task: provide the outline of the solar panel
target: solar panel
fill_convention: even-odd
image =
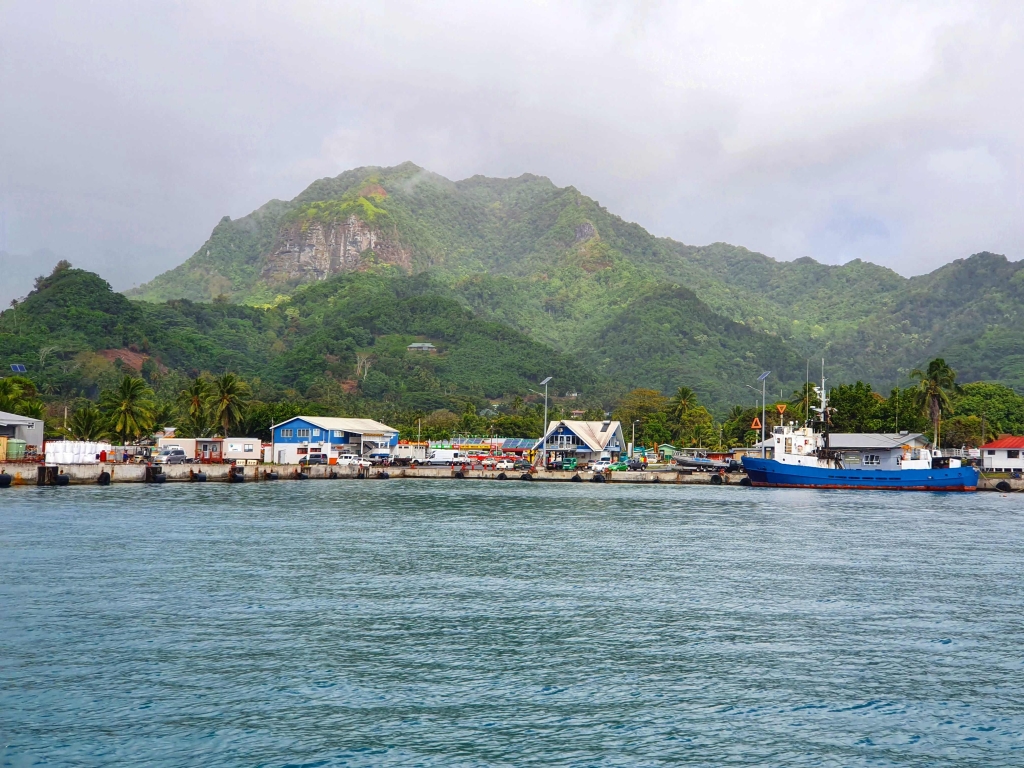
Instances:
[[[13,372],[18,373],[23,373],[27,372],[26,366],[22,364],[11,364],[10,367]]]

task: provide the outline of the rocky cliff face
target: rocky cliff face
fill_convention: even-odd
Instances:
[[[304,227],[298,225],[281,233],[275,249],[265,260],[261,275],[267,283],[304,282],[325,279],[340,272],[356,271],[374,263],[388,263],[411,271],[411,252],[354,216],[350,216],[345,222],[332,224],[311,223]]]

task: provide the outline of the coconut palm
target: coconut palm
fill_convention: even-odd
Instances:
[[[132,439],[137,440],[151,432],[156,407],[153,391],[142,378],[125,375],[114,389],[103,391],[100,400],[100,408],[109,421],[111,431],[126,442]]]
[[[943,413],[952,413],[953,409],[951,395],[960,392],[960,388],[955,382],[956,374],[942,358],[936,358],[929,363],[926,370],[915,369],[910,373],[910,377],[919,380],[914,398],[916,406],[920,408],[922,414],[929,417],[933,425],[933,440],[936,447],[940,446],[940,422]]]
[[[236,425],[244,418],[244,412],[251,399],[251,392],[248,386],[243,380],[233,373],[226,373],[212,381],[212,391],[208,403],[213,419],[222,426],[222,437],[227,437],[231,426]]]
[[[811,409],[820,405],[818,396],[815,385],[812,383],[808,382],[799,389],[794,391],[788,404],[792,408],[801,414],[802,420],[806,421],[810,418],[809,414]]]
[[[107,420],[96,406],[90,403],[74,412],[68,426],[68,434],[73,440],[90,441],[103,441],[109,437],[109,426]]]
[[[681,423],[689,411],[697,405],[697,397],[695,392],[687,386],[680,386],[671,400],[669,404],[670,414],[676,421]]]
[[[31,380],[23,376],[13,376],[0,379],[0,411],[42,419],[45,412],[45,406],[42,401],[38,399],[36,387]]]
[[[203,416],[208,411],[208,403],[211,393],[211,389],[209,381],[201,376],[191,381],[187,387],[179,392],[177,399],[177,403],[186,419],[194,421],[201,421]]]

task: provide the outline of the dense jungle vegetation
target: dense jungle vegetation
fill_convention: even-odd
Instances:
[[[636,422],[638,444],[713,447],[751,444],[759,435],[749,426],[761,412],[758,394],[748,390],[726,407],[708,400],[673,372],[705,365],[743,381],[745,369],[759,365],[742,354],[748,345],[765,342],[768,355],[785,362],[793,375],[800,362],[777,340],[715,314],[685,288],[652,289],[643,315],[619,317],[588,353],[577,356],[558,351],[505,324],[479,318],[450,293],[450,286],[426,273],[409,276],[388,268],[341,275],[304,287],[270,307],[178,300],[156,303],[128,300],[96,275],[61,263],[29,296],[0,315],[0,362],[26,364],[27,374],[0,378],[0,409],[46,418],[48,433],[93,438],[102,433],[130,440],[170,424],[189,434],[243,433],[267,437],[270,424],[297,413],[374,417],[400,428],[405,436],[446,437],[460,432],[532,438],[542,431],[542,401],[535,382],[552,375],[550,417],[569,418],[574,410],[596,420],[611,412],[625,424]],[[954,384],[952,379],[940,387],[948,396],[941,405],[942,444],[974,446],[1000,432],[1024,432],[1024,397],[999,383]],[[840,431],[933,430],[922,395],[923,373],[915,384],[881,394],[862,381],[830,387],[833,428]],[[772,378],[766,410],[769,427],[782,420],[803,419],[815,396]],[[595,372],[593,349],[645,370],[657,386],[630,389],[626,379]],[[429,341],[438,348],[437,355],[406,350],[413,341]],[[142,404],[130,419],[117,406],[131,400]],[[671,338],[694,338],[693,346],[672,346]],[[710,373],[705,386],[717,386]]]
[[[296,287],[265,283],[260,272],[285,230],[309,222],[329,223],[356,214],[413,253],[414,272],[430,272],[433,292],[454,299],[481,317],[508,325],[553,348],[579,356],[596,374],[630,387],[650,387],[669,394],[679,385],[688,386],[719,412],[741,399],[745,385],[769,368],[787,390],[801,385],[805,360],[825,358],[836,381],[863,381],[882,391],[909,385],[908,372],[936,357],[946,358],[964,380],[993,380],[1024,392],[1024,269],[1000,255],[983,253],[951,263],[927,275],[911,278],[860,260],[834,267],[806,259],[785,263],[722,242],[698,248],[651,235],[638,225],[624,221],[572,187],[559,188],[543,177],[527,175],[512,179],[472,178],[454,182],[407,163],[391,168],[361,168],[316,181],[291,202],[271,201],[245,218],[223,219],[194,257],[135,292],[136,297],[160,302],[180,298],[208,302],[219,296],[233,302],[258,305],[277,302]]]

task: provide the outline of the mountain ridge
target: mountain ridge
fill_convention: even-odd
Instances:
[[[128,294],[146,300],[225,298],[255,305],[274,304],[302,284],[345,271],[368,271],[390,263],[413,273],[431,272],[449,293],[481,317],[506,323],[557,349],[577,351],[606,373],[621,371],[627,385],[640,385],[653,369],[675,370],[669,365],[636,366],[630,349],[612,350],[600,339],[614,338],[610,324],[624,323],[683,342],[682,326],[640,322],[645,300],[656,294],[663,311],[664,290],[683,286],[713,313],[784,343],[784,359],[826,357],[838,377],[890,387],[931,356],[947,354],[969,374],[996,371],[999,381],[1024,389],[1024,369],[998,358],[1024,320],[1019,312],[1024,296],[1022,264],[985,251],[950,263],[928,274],[906,278],[892,270],[860,259],[834,266],[806,258],[785,262],[725,242],[696,247],[651,234],[638,224],[623,220],[574,187],[558,187],[546,177],[530,174],[501,180],[477,175],[456,182],[408,162],[391,168],[367,166],[315,181],[291,201],[271,201],[239,220],[222,219],[205,245],[183,264]],[[664,354],[702,369],[686,381],[715,379],[689,354],[680,356],[666,348]],[[737,337],[715,335],[727,347]],[[287,270],[268,270],[266,265],[289,264]],[[303,257],[316,268],[302,268]]]

